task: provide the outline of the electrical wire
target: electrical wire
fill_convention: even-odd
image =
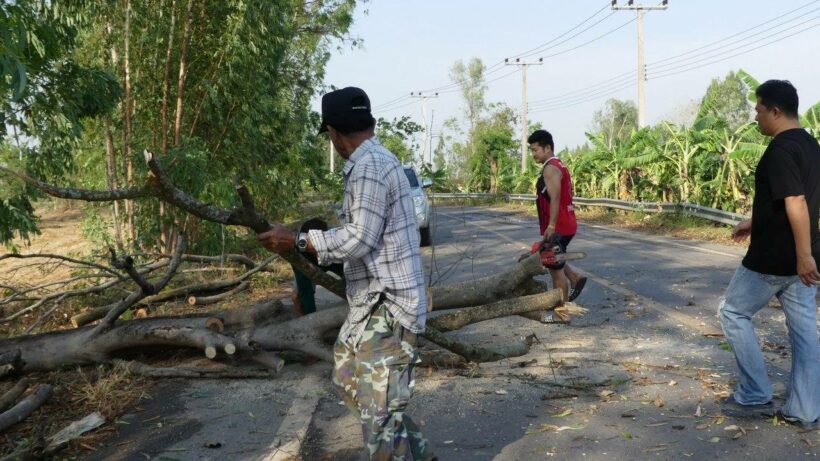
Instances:
[[[681,57],[709,47],[718,42],[729,39],[753,30],[789,15],[819,1],[819,0],[814,0],[799,7],[756,25],[744,30],[730,35],[716,41],[688,51],[683,53],[655,61],[653,64],[657,64]]]
[[[658,79],[698,69],[742,55],[784,40],[793,37],[802,33],[820,26],[820,22],[788,35],[766,43],[761,44],[753,48],[701,65],[690,67],[672,72],[668,70],[659,75],[654,75],[651,79]]]
[[[541,57],[542,59],[549,58],[561,55],[577,49],[587,45],[603,38],[636,21],[638,17],[636,17],[605,33],[596,37],[593,39],[571,48],[555,53],[547,55]]]
[[[721,44],[721,41],[737,37],[801,10],[819,1],[815,0],[750,28],[680,54],[657,61],[647,66],[647,80],[651,73],[653,79],[662,78],[694,70],[738,56],[778,42],[799,34],[816,27],[820,24],[813,25],[783,37],[761,44],[760,41],[791,31],[800,26],[811,22],[820,17],[814,17],[783,30],[768,35],[762,38],[753,36]],[[621,90],[624,86],[618,85],[619,80],[630,73],[624,73],[600,83],[556,97],[533,101],[528,107],[534,108],[536,112],[560,109],[605,96]],[[754,33],[763,33],[800,19],[820,9],[818,8],[804,13],[799,16]],[[706,52],[675,61],[674,58],[688,55],[717,45],[718,47]],[[748,39],[755,40],[736,47],[721,51],[726,47]],[[719,59],[715,58],[749,46],[754,47]],[[656,67],[656,63],[667,63]],[[605,90],[617,86],[611,91]],[[637,81],[633,77],[632,82]]]
[[[614,12],[576,34],[562,41],[551,46],[549,45],[580,27],[595,17],[611,5],[608,1],[604,6],[575,26],[550,40],[534,48],[514,56],[512,58],[518,58],[530,56],[539,52],[543,52],[553,48],[573,38],[590,29],[604,20],[612,16]],[[490,82],[485,79],[490,76],[501,71],[504,67],[506,61],[502,60],[484,69],[482,85]],[[429,88],[420,92],[425,93],[436,93],[449,92],[452,90],[460,91],[460,83],[452,83],[437,87]],[[410,96],[407,95],[399,97],[375,107],[374,110],[383,110],[390,107],[391,103],[399,103]]]
[[[626,79],[635,79],[635,71],[628,71],[612,77],[606,80],[589,86],[584,88],[567,92],[560,96],[528,101],[530,105],[536,105],[545,102],[554,102],[558,100],[567,98],[599,89],[622,81]]]
[[[764,37],[759,37],[755,36],[747,37],[723,44],[712,50],[689,57],[660,64],[656,62],[647,65],[648,69],[656,70],[660,68],[684,66],[710,59],[717,56],[737,50],[746,46],[752,45],[761,41],[786,32],[810,22],[820,17],[819,15],[785,29],[775,32]],[[808,14],[820,10],[820,7],[803,15],[760,31],[756,32],[758,34],[764,33],[777,28],[788,23],[805,17]],[[751,39],[752,41],[719,53],[712,54],[724,48]],[[718,44],[714,42],[708,46]],[[707,57],[699,59],[703,56]],[[686,61],[693,61],[687,63]]]
[[[570,101],[553,105],[548,105],[534,109],[536,110],[527,111],[530,113],[537,113],[558,110],[575,106],[584,103],[600,99],[600,98],[614,94],[631,87],[635,84],[634,80],[617,87],[605,90],[603,92],[592,94]]]

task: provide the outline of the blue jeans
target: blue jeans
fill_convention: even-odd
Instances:
[[[817,286],[805,286],[797,276],[777,276],[758,273],[739,265],[720,304],[718,315],[725,335],[734,352],[740,372],[739,382],[734,392],[734,398],[739,403],[749,405],[766,403],[772,399],[772,386],[768,377],[765,363],[751,317],[768,303],[773,296],[777,296],[784,310],[792,351],[792,361],[789,396],[782,409],[783,413],[807,422],[815,421],[820,415],[820,343],[818,339],[816,294]]]

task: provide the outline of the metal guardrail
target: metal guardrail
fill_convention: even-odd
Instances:
[[[748,218],[744,215],[706,207],[690,203],[650,202],[636,202],[604,198],[595,198],[573,197],[574,204],[589,206],[597,206],[609,208],[643,212],[647,213],[674,212],[681,213],[724,224],[734,225]],[[435,199],[499,199],[509,201],[535,201],[535,194],[500,194],[476,193],[432,193],[428,195]]]

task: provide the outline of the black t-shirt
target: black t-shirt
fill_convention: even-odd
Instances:
[[[817,228],[820,215],[820,147],[817,140],[801,128],[781,132],[770,143],[759,162],[755,174],[755,197],[753,203],[751,238],[750,246],[742,263],[746,268],[761,273],[775,275],[796,275],[796,250],[794,238],[785,208],[785,197],[804,195],[807,203],[810,217],[810,235],[813,255],[816,261],[820,260],[820,233]]]

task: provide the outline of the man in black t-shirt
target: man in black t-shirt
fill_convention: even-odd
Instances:
[[[788,81],[770,80],[757,87],[756,121],[762,134],[774,137],[760,160],[755,173],[755,195],[751,219],[738,224],[733,231],[733,239],[740,241],[751,235],[751,243],[745,257],[732,278],[719,309],[719,317],[726,337],[733,350],[741,374],[733,394],[723,400],[723,412],[731,416],[769,416],[776,414],[783,420],[810,428],[817,428],[820,415],[820,346],[817,328],[816,284],[820,281],[817,264],[820,259],[820,232],[817,227],[820,216],[820,145],[799,124],[797,91]],[[773,296],[777,296],[783,308],[792,348],[792,365],[788,399],[779,411],[775,412],[772,403],[772,387],[751,317],[766,305]]]

